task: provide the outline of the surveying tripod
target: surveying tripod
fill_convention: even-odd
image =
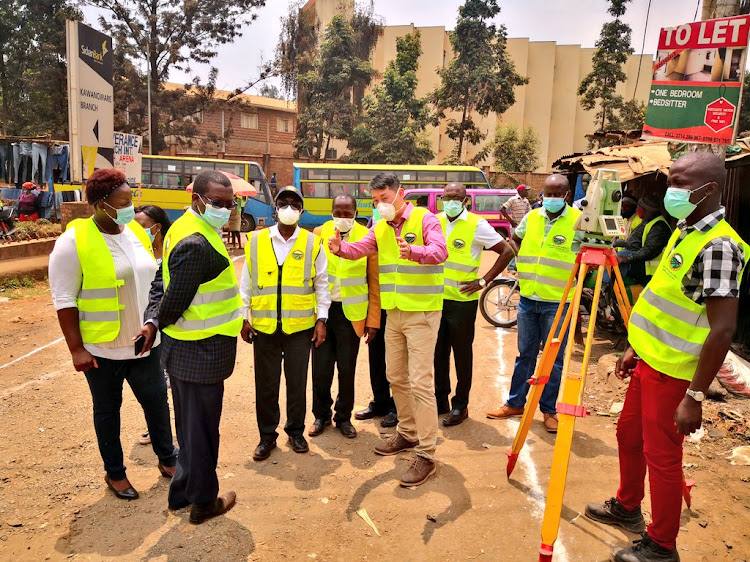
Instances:
[[[539,562],[552,561],[553,547],[558,534],[573,435],[576,418],[588,416],[589,412],[582,404],[587,372],[591,353],[604,272],[608,265],[611,272],[610,276],[614,281],[614,291],[622,319],[627,327],[631,309],[614,248],[608,247],[583,245],[577,255],[576,264],[567,283],[535,373],[528,381],[531,388],[520,424],[511,448],[507,450],[508,459],[507,476],[510,477],[526,439],[545,385],[548,381],[565,333],[570,328],[564,360],[561,392],[557,408],[559,423],[555,444],[541,532],[542,538]],[[580,373],[573,372],[570,365],[584,281],[588,271],[597,270],[593,300]],[[690,488],[694,482],[683,479],[683,497],[690,508]],[[575,283],[575,288],[571,304],[562,318],[569,295]]]

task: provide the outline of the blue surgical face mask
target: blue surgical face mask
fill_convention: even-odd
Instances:
[[[665,209],[670,215],[679,220],[686,219],[707,196],[704,196],[701,200],[696,203],[690,202],[690,198],[693,193],[698,191],[713,182],[709,182],[691,191],[691,190],[668,186],[664,199]]]
[[[152,225],[152,227],[145,229],[147,236],[151,242],[153,245],[153,243],[155,239],[155,234],[151,232],[153,231],[151,229],[155,227],[157,225]]]
[[[112,209],[116,211],[116,217],[113,218],[110,216],[115,224],[121,225],[125,225],[134,220],[135,216],[135,210],[134,205],[131,204],[130,206],[122,208],[116,208],[112,206],[104,201],[101,202]]]
[[[542,203],[544,207],[547,211],[551,213],[555,213],[559,212],[564,208],[565,204],[565,197],[544,197]]]
[[[225,208],[217,208],[205,202],[199,194],[199,197],[205,206],[205,210],[201,215],[204,220],[215,229],[220,230],[228,221],[232,210]]]
[[[456,217],[462,213],[464,205],[462,201],[452,200],[448,200],[443,203],[443,207],[445,212],[448,217]]]

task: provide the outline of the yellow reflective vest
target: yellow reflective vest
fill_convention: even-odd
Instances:
[[[645,264],[645,274],[650,277],[654,275],[659,265],[664,254],[664,249],[660,254],[652,260],[648,260]],[[657,222],[662,221],[668,225],[667,221],[660,215],[654,219],[653,219],[646,224],[642,236],[642,248],[646,243],[647,238],[651,229]]]
[[[705,304],[698,304],[684,294],[682,280],[689,273],[696,258],[701,251],[711,240],[721,237],[730,237],[744,250],[746,260],[750,253],[750,249],[726,221],[722,220],[707,232],[692,231],[678,243],[681,230],[677,229],[672,235],[658,269],[638,299],[631,313],[628,331],[629,342],[639,356],[651,367],[674,378],[691,381],[697,368],[699,356],[710,331]]]
[[[202,234],[216,251],[227,259],[228,265],[216,278],[200,285],[189,306],[175,324],[162,327],[162,331],[174,339],[186,341],[202,340],[217,335],[236,337],[240,333],[243,322],[243,308],[233,264],[218,232],[202,219],[187,210],[170,228],[164,241],[164,258],[162,263],[165,292],[168,288],[170,281],[169,256],[180,241],[193,234]]]
[[[466,220],[455,220],[450,235],[447,234],[447,226],[448,218],[444,212],[437,215],[447,242],[448,258],[444,265],[445,288],[443,297],[448,300],[465,302],[479,299],[479,291],[469,295],[460,292],[461,282],[477,280],[478,276],[480,261],[472,256],[471,249],[477,226],[482,218],[468,211]]]
[[[82,286],[77,299],[77,305],[79,312],[79,325],[83,343],[96,344],[110,342],[116,339],[120,330],[120,311],[124,310],[124,305],[120,304],[118,290],[125,282],[116,278],[114,261],[103,237],[92,217],[88,219],[77,219],[70,222],[66,229],[74,229],[77,253],[82,271]],[[136,236],[153,258],[152,245],[143,228],[134,220],[126,225]]]
[[[382,309],[389,310],[396,308],[405,311],[433,311],[442,310],[444,286],[443,265],[424,265],[409,260],[401,259],[394,228],[382,219],[375,227],[375,235],[377,240],[381,302]],[[429,211],[419,207],[414,207],[409,217],[402,226],[401,237],[411,245],[424,245],[422,229],[423,218]]]
[[[520,285],[521,295],[528,298],[534,295],[545,301],[559,301],[563,298],[564,289],[569,279],[571,270],[575,267],[576,253],[571,250],[576,232],[574,226],[582,211],[568,206],[566,211],[555,220],[548,234],[545,234],[546,211],[543,207],[531,211],[527,216],[526,232],[521,244],[517,259],[517,268]],[[568,300],[572,299],[573,291],[569,291]]]
[[[360,321],[366,319],[368,310],[369,296],[367,277],[367,257],[356,260],[346,260],[330,253],[327,240],[335,235],[335,227],[333,221],[328,221],[322,227],[321,231],[322,245],[327,256],[328,264],[328,272],[329,288],[331,292],[337,280],[340,287],[343,311],[347,319],[351,321]],[[359,241],[369,233],[367,228],[355,221],[352,229],[348,235],[348,243],[354,243]]]
[[[246,262],[251,278],[251,311],[253,328],[261,332],[269,334],[275,333],[279,325],[284,333],[291,334],[315,327],[317,303],[314,288],[314,279],[316,275],[315,261],[321,250],[321,238],[303,229],[299,229],[299,234],[287,258],[279,269],[270,234],[270,228],[253,232],[245,248]]]

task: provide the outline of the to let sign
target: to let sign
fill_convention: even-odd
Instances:
[[[645,137],[725,145],[732,144],[735,139],[750,27],[750,15],[696,22],[662,29],[660,33],[657,60],[654,65],[652,83],[643,132]]]

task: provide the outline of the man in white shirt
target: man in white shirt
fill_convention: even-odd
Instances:
[[[329,290],[326,252],[322,249],[320,237],[300,228],[297,223],[303,211],[303,197],[295,187],[288,186],[279,190],[276,201],[279,223],[265,230],[254,232],[245,247],[246,265],[243,269],[240,289],[246,312],[246,321],[241,334],[246,343],[255,343],[254,355],[256,397],[256,413],[260,436],[260,442],[252,456],[257,462],[267,459],[276,446],[277,428],[280,420],[279,397],[280,381],[283,359],[287,393],[287,418],[285,429],[292,449],[298,453],[308,452],[308,445],[303,435],[305,425],[307,377],[311,342],[317,347],[326,340],[326,324],[331,300]]]
[[[526,185],[522,184],[517,187],[517,195],[509,198],[501,207],[501,213],[511,224],[514,229],[517,228],[524,217],[531,209],[531,205],[528,199],[529,189]]]

